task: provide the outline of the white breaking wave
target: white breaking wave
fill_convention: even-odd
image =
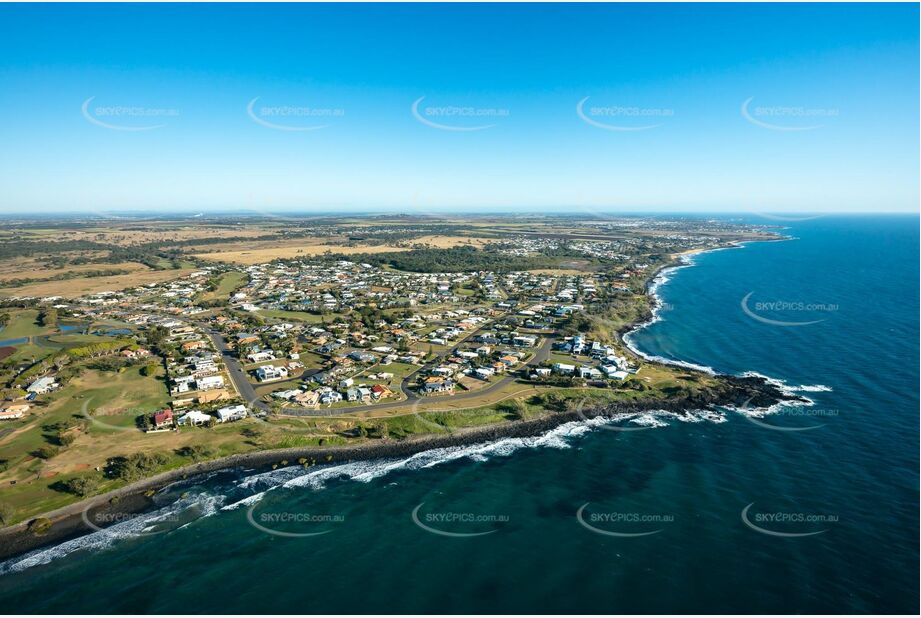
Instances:
[[[768,376],[754,371],[748,371],[741,374],[742,377],[756,377],[763,378],[769,384],[774,386],[783,393],[788,395],[792,395],[804,392],[833,392],[832,388],[828,386],[820,384],[810,385],[790,385],[785,380]]]
[[[150,513],[141,514],[105,528],[51,547],[38,550],[0,563],[0,575],[22,571],[32,567],[46,564],[75,552],[83,550],[101,551],[110,547],[117,541],[133,538],[151,537],[185,527],[188,523],[159,531],[157,524],[179,520],[179,515],[191,515],[191,522],[216,514],[225,497],[221,495],[198,494],[181,498],[175,502]],[[198,512],[188,513],[193,510]]]
[[[726,417],[717,411],[695,410],[680,414],[663,410],[619,414],[612,417],[598,417],[566,423],[535,437],[514,437],[462,446],[437,448],[417,453],[408,457],[361,461],[330,465],[309,469],[296,465],[251,475],[238,482],[224,494],[204,492],[182,497],[172,504],[81,537],[0,563],[0,575],[39,566],[81,550],[102,551],[119,541],[171,532],[218,513],[250,506],[262,500],[268,492],[281,488],[323,490],[331,480],[348,480],[367,483],[396,471],[425,469],[465,458],[482,463],[492,457],[506,457],[523,448],[571,449],[570,440],[582,436],[608,424],[625,422],[644,427],[666,427],[666,419],[694,423],[706,421],[717,423],[726,422]],[[227,504],[228,494],[241,490],[262,490]],[[157,530],[157,523],[179,523],[181,514],[184,522],[164,530]]]
[[[308,488],[316,490],[323,489],[328,481],[340,479],[367,483],[395,471],[427,469],[445,463],[465,458],[477,461],[485,461],[494,456],[506,457],[523,448],[549,448],[566,449],[571,447],[568,440],[585,434],[602,425],[613,421],[600,417],[586,420],[566,423],[535,437],[515,438],[503,438],[495,441],[452,447],[437,448],[417,453],[408,457],[358,461],[323,467],[307,471],[300,467],[283,469],[294,472],[275,475],[276,485],[269,489],[284,488]],[[234,508],[257,501],[265,495],[265,491],[228,506],[224,509]]]
[[[745,247],[745,243],[739,243],[732,246],[679,256],[679,265],[663,269],[652,281],[648,288],[648,293],[653,300],[652,318],[638,325],[623,336],[624,343],[632,352],[645,360],[699,371],[715,376],[718,372],[711,367],[646,353],[637,347],[631,337],[636,333],[661,320],[660,314],[663,303],[657,292],[660,287],[669,281],[674,272],[695,265],[694,256],[712,252]],[[831,392],[832,388],[823,384],[809,385],[789,385],[785,380],[768,376],[752,371],[741,373],[741,377],[760,377],[786,395],[797,395],[805,401],[784,401],[767,407],[755,408],[724,406],[725,409],[756,417],[774,414],[786,407],[811,406],[816,402],[800,393],[807,392]],[[719,419],[706,419],[714,422],[725,422],[726,418],[719,414]],[[680,419],[688,422],[689,417]],[[791,236],[785,240],[792,240]]]
[[[650,362],[656,362],[704,372],[714,376],[717,372],[713,368],[692,363],[649,354],[639,349],[632,339],[632,335],[661,320],[661,311],[664,304],[657,292],[660,287],[668,282],[673,274],[679,270],[690,267],[695,265],[694,256],[699,254],[685,254],[678,257],[679,264],[662,270],[653,279],[648,287],[647,292],[651,298],[653,306],[651,311],[652,315],[650,319],[639,324],[623,336],[624,343],[628,349],[638,356]],[[713,252],[734,247],[728,247],[708,251],[700,253]]]
[[[799,393],[806,392],[831,392],[832,388],[821,384],[813,385],[789,385],[784,380],[767,376],[753,371],[742,373],[742,377],[757,377],[762,378],[768,383],[776,387],[785,395],[796,395],[799,399],[782,401],[766,407],[754,408],[746,406],[725,406],[726,409],[754,418],[760,418],[781,412],[785,408],[809,406],[816,405],[814,400]]]

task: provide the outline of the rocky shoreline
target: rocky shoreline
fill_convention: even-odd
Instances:
[[[625,403],[584,406],[580,404],[566,411],[552,413],[537,419],[509,421],[505,423],[466,428],[447,435],[428,435],[400,440],[386,440],[341,447],[301,447],[269,450],[235,455],[191,465],[159,474],[41,515],[27,522],[0,529],[0,561],[90,533],[99,528],[86,522],[93,519],[117,522],[151,509],[154,505],[150,496],[168,485],[200,475],[231,468],[269,469],[302,459],[323,464],[338,464],[359,460],[404,457],[432,449],[460,446],[509,438],[534,437],[569,422],[583,421],[597,417],[610,417],[654,411],[670,412],[680,416],[696,411],[727,407],[767,408],[783,401],[807,401],[800,397],[786,393],[763,377],[719,375],[719,386],[683,396],[666,399],[630,401]],[[650,286],[662,272],[682,265],[680,255],[657,268],[647,282],[646,291],[652,302],[649,314],[620,330],[617,335],[629,350],[623,337],[642,327],[655,317],[655,306],[659,302]],[[30,529],[30,523],[48,519],[51,527],[39,535]],[[739,245],[732,243],[717,250]]]
[[[88,520],[123,521],[154,506],[150,496],[168,485],[200,475],[230,468],[269,469],[302,459],[325,464],[339,464],[359,460],[405,457],[427,450],[514,438],[534,437],[569,422],[653,411],[665,411],[684,416],[695,410],[710,410],[720,407],[736,406],[767,407],[783,401],[803,401],[799,397],[785,393],[762,377],[720,376],[720,385],[688,396],[634,401],[628,403],[582,406],[530,420],[521,420],[460,430],[448,435],[424,436],[402,440],[385,440],[344,447],[301,447],[271,450],[235,455],[196,464],[156,475],[121,488],[53,511],[31,521],[48,519],[51,527],[42,534],[36,534],[26,522],[0,530],[0,559],[6,559],[93,532],[95,528]]]

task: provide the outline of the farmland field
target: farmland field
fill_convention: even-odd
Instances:
[[[0,297],[43,297],[58,296],[66,298],[75,298],[83,295],[107,291],[112,291],[175,279],[188,274],[192,269],[156,270],[143,267],[134,273],[97,277],[84,277],[62,280],[36,282],[19,287],[0,287]]]

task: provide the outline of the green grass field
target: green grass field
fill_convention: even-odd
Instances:
[[[383,373],[392,373],[394,377],[389,380],[396,386],[408,375],[420,368],[415,365],[395,362],[388,365],[377,365],[360,373],[354,377],[356,381],[366,380],[370,382],[382,382],[378,379],[372,380],[366,377],[369,375]]]
[[[231,271],[221,275],[216,290],[204,292],[196,297],[196,302],[218,300],[228,300],[231,294],[246,283],[248,279],[247,274],[239,271]]]
[[[1,312],[10,314],[10,322],[4,327],[0,329],[0,340],[15,339],[50,333],[56,331],[56,327],[49,327],[41,326],[36,323],[38,312],[37,310],[11,310]]]
[[[87,420],[83,415],[84,403],[90,416],[97,416],[103,422],[92,424],[91,432],[113,432],[106,425],[133,425],[134,417],[142,413],[150,413],[164,406],[170,400],[164,381],[154,376],[147,377],[140,375],[140,367],[132,367],[121,373],[87,370],[54,393],[40,397],[33,409],[21,420],[15,421],[14,430],[19,430],[13,438],[0,440],[0,460],[6,460],[10,468],[21,464],[30,457],[31,452],[48,443],[44,435],[48,432],[43,427],[58,423],[70,423]]]

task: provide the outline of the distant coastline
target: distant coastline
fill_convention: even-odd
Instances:
[[[756,408],[768,408],[784,401],[803,400],[768,378],[753,375],[741,376],[719,375],[724,386],[720,391],[689,397],[633,401],[555,413],[535,419],[510,421],[461,429],[449,435],[423,435],[398,441],[389,440],[338,447],[301,447],[255,451],[193,464],[155,475],[57,509],[18,524],[0,529],[0,561],[91,533],[95,530],[85,522],[86,514],[103,515],[115,521],[121,516],[146,512],[153,506],[152,494],[174,483],[221,470],[236,468],[269,469],[292,464],[300,459],[324,465],[411,455],[438,448],[462,446],[508,438],[525,438],[534,437],[567,423],[585,421],[593,418],[654,411],[668,411],[679,415],[720,406],[737,406],[749,403]],[[707,252],[742,247],[743,243],[733,242],[724,246],[678,253],[652,273],[646,285],[646,293],[652,301],[651,314],[624,326],[616,335],[632,353],[650,361],[718,375],[714,370],[670,359],[649,356],[636,349],[629,341],[629,335],[655,322],[661,301],[656,294],[657,287],[667,281],[670,272],[693,265],[691,256]],[[43,534],[37,536],[29,528],[29,523],[39,519],[51,520],[51,528]],[[787,238],[765,239],[765,241],[787,240]]]

